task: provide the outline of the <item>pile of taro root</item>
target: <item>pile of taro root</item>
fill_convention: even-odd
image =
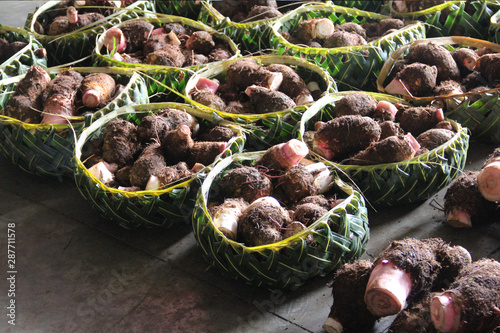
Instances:
[[[62,71],[53,80],[43,68],[37,65],[33,65],[18,83],[11,97],[6,103],[0,114],[14,118],[27,123],[38,124],[66,124],[71,121],[71,117],[81,116],[88,112],[92,112],[103,107],[122,92],[125,87],[116,83],[113,77],[104,73],[98,73],[82,74],[70,68]]]
[[[228,59],[234,55],[229,45],[209,32],[202,30],[195,30],[188,26],[176,22],[166,23],[157,28],[152,24],[144,20],[133,20],[125,22],[118,27],[111,28],[105,32],[103,43],[114,59],[119,61],[138,64],[159,65],[179,68],[192,66],[196,66]]]
[[[446,220],[449,225],[458,228],[469,228],[475,225],[488,224],[497,221],[498,212],[500,197],[500,148],[496,148],[492,154],[485,161],[481,169],[476,171],[467,171],[463,173],[453,181],[447,189],[444,198],[444,211],[446,215]]]
[[[368,22],[360,24],[353,22],[348,22],[341,24],[334,24],[329,18],[315,18],[301,21],[292,32],[282,32],[281,35],[288,41],[293,44],[299,44],[306,45],[313,48],[331,48],[351,46],[364,45],[372,41],[380,38],[404,27],[406,23],[399,19],[383,19],[378,22]]]
[[[190,179],[199,171],[213,162],[217,156],[224,151],[229,140],[236,135],[234,131],[227,127],[217,126],[210,128],[199,123],[196,118],[183,110],[171,108],[162,110],[156,114],[145,116],[138,125],[120,118],[113,119],[103,129],[102,136],[86,143],[87,156],[81,156],[88,170],[107,186],[133,192],[144,190],[161,190],[169,187],[180,181]]]
[[[329,333],[346,333],[371,332],[376,322],[381,318],[393,315],[397,315],[389,328],[383,331],[394,333],[422,333],[445,332],[449,333],[470,332],[481,333],[494,332],[500,321],[500,311],[498,307],[500,300],[500,263],[492,259],[484,258],[473,262],[469,252],[461,246],[451,246],[439,238],[422,239],[407,238],[403,240],[394,241],[375,258],[374,262],[362,260],[347,264],[335,272],[333,283],[333,303],[330,314],[323,327]]]
[[[25,48],[29,44],[22,41],[14,41],[10,42],[4,38],[0,38],[0,65],[6,61],[18,52]],[[48,55],[46,49],[42,48],[37,48],[34,52],[37,57],[44,58]]]
[[[435,96],[444,96],[478,92],[498,87],[498,81],[500,77],[500,54],[486,48],[475,49],[468,47],[461,47],[451,51],[443,46],[430,42],[417,43],[410,48],[405,56],[395,61],[389,76],[385,80],[385,91],[390,94],[407,95],[418,97]],[[455,103],[446,103],[447,111],[451,111]],[[479,96],[473,94],[469,98],[473,99]]]
[[[303,158],[308,154],[308,147],[299,140],[293,139],[289,141],[273,146],[269,149],[258,159],[250,165],[237,165],[233,168],[222,173],[219,180],[212,188],[210,200],[208,206],[214,224],[227,238],[238,241],[249,247],[269,244],[278,242],[304,230],[346,198],[333,190],[333,181],[329,171],[323,163],[313,163]],[[310,234],[305,241],[311,246],[316,245],[314,240]],[[338,226],[330,225],[333,231],[338,232]]]
[[[220,82],[216,79],[201,78],[196,82],[195,87],[187,93],[196,102],[217,110],[235,114],[261,114],[277,112],[293,108],[299,105],[309,104],[320,97],[321,91],[318,82],[312,81],[306,83],[292,66],[282,64],[260,65],[250,58],[244,58],[233,63],[226,69],[224,81]]]
[[[218,1],[213,1],[212,4],[213,8],[217,10],[220,14],[231,19],[231,21],[236,22],[247,23],[255,21],[274,18],[282,16],[285,13],[296,7],[293,3],[295,1],[279,1],[279,7],[278,5],[278,1],[274,0],[222,0]],[[299,5],[305,2],[300,0]]]
[[[34,27],[36,32],[40,34],[44,34],[53,36],[66,34],[92,24],[96,22],[104,19],[120,8],[124,8],[135,2],[135,0],[123,0],[119,3],[109,0],[66,0],[61,2],[50,11],[56,16],[49,22],[44,22],[36,21]]]
[[[450,122],[445,120],[442,109],[431,106],[419,107],[395,104],[383,100],[378,101],[368,94],[363,92],[351,92],[336,102],[333,110],[334,118],[326,122],[316,122],[314,131],[305,132],[304,138],[312,150],[328,160],[344,164],[361,165],[370,165],[401,162],[430,151],[453,139],[456,134]]]

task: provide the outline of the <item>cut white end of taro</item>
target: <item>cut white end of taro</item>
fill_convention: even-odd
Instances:
[[[146,185],[145,190],[149,191],[153,191],[158,190],[160,189],[162,185],[160,179],[157,177],[153,175],[152,177],[151,175]]]
[[[387,101],[380,101],[377,103],[376,110],[380,111],[384,111],[388,112],[393,116],[395,116],[398,111],[398,108],[394,104]]]
[[[439,121],[443,121],[445,119],[443,110],[441,108],[436,111],[436,119]]]
[[[343,333],[343,327],[341,323],[334,319],[329,317],[325,322],[323,326],[323,328],[326,332],[331,333]]]
[[[409,133],[405,135],[405,141],[411,146],[415,153],[416,152],[421,148],[421,146],[418,142],[413,136],[411,133]]]
[[[406,300],[412,289],[412,281],[410,275],[387,260],[382,260],[373,268],[368,281],[364,298],[368,309],[373,315],[381,317],[392,315],[401,312],[405,306]]]
[[[316,38],[323,39],[330,37],[333,34],[334,30],[334,25],[332,21],[326,18],[321,18],[316,21],[315,28],[315,32]]]
[[[309,91],[304,91],[298,95],[295,99],[296,104],[299,105],[303,105],[308,104],[314,102],[314,98],[313,97]]]
[[[471,218],[469,214],[467,212],[456,209],[453,209],[446,214],[447,223],[451,226],[455,228],[471,228],[472,226]]]
[[[106,48],[111,52],[112,51],[116,48],[116,52],[122,52],[125,50],[126,46],[126,40],[124,35],[120,28],[112,28],[108,30],[107,30],[104,36],[103,43]]]
[[[202,164],[197,162],[197,163],[194,164],[190,171],[194,173],[197,173],[205,168],[205,165]]]
[[[430,306],[431,318],[435,327],[439,332],[450,333],[454,333],[459,331],[460,321],[460,308],[456,306],[451,298],[445,295],[434,296],[431,302]]]
[[[320,88],[319,84],[315,81],[312,81],[307,84],[307,88],[308,88],[310,92],[319,91],[320,89]]]
[[[78,7],[81,6],[85,6],[86,2],[86,0],[75,0],[74,3],[74,5]]]
[[[214,218],[213,222],[216,227],[228,238],[232,240],[236,240],[237,235],[238,223],[238,218],[241,214],[241,209],[235,207],[231,208],[225,207],[216,212]]]
[[[293,236],[298,233],[299,233],[307,228],[303,223],[296,221],[293,222],[288,224],[287,223],[285,231],[283,235],[283,238],[288,238]]]
[[[319,162],[307,165],[306,168],[314,177],[314,186],[317,190],[319,195],[328,192],[333,186],[333,177],[330,172],[326,165],[322,162]]]
[[[98,106],[100,104],[102,95],[99,91],[92,89],[88,89],[82,96],[82,101],[85,106],[90,108],[94,108]]]
[[[255,200],[244,210],[247,210],[252,209],[260,205],[265,204],[273,206],[282,208],[281,205],[278,200],[273,197],[269,196],[264,196],[266,197],[262,197]]]
[[[71,6],[67,8],[67,15],[68,21],[70,24],[74,24],[78,22],[78,12],[75,7]]]
[[[477,181],[479,190],[483,197],[487,200],[491,201],[496,202],[500,200],[500,161],[495,161],[490,163],[489,163],[481,170],[477,176]]]
[[[104,162],[103,163],[102,161],[95,164],[87,170],[93,175],[93,176],[103,183],[106,184],[110,183],[114,179],[114,175],[113,173],[109,171]]]
[[[263,85],[271,90],[278,90],[283,80],[283,74],[280,72],[270,72],[271,74],[268,78],[267,82],[264,82]]]
[[[291,166],[297,165],[309,152],[307,145],[303,142],[299,140],[295,139],[291,139],[291,140],[285,143],[281,146],[281,150],[282,156],[284,160],[282,165],[288,164]]]
[[[181,42],[173,31],[170,31],[168,34],[169,39],[169,43],[175,46],[177,46],[181,45]]]
[[[208,89],[214,93],[216,93],[218,89],[219,85],[219,82],[216,80],[211,80],[207,78],[202,78],[204,77],[200,78],[199,78],[195,85],[198,90],[207,89]]]
[[[112,59],[114,60],[123,62],[125,60],[123,56],[119,53],[117,51],[116,54],[115,52],[111,58]]]
[[[396,95],[411,95],[408,90],[404,84],[401,80],[394,78],[385,88],[386,93]]]

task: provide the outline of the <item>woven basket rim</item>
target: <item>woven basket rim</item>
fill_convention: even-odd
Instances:
[[[54,67],[45,69],[49,75],[55,75],[69,68],[81,73],[103,73],[121,75],[126,75],[130,76],[129,81],[125,87],[126,92],[130,87],[141,75],[137,72],[131,71],[126,69],[120,68],[90,67]],[[63,124],[34,124],[21,121],[21,120],[0,114],[0,122],[11,123],[22,127],[26,129],[47,129],[51,128],[56,129],[71,129],[77,126],[81,126],[85,121],[85,116],[80,116],[66,117],[66,119],[74,121]],[[20,75],[3,80],[0,80],[0,86],[18,82],[26,75],[24,74]],[[107,105],[111,104],[119,98],[119,95],[118,97],[110,101]],[[94,112],[95,114],[101,110],[98,110]]]
[[[381,69],[380,73],[377,79],[377,88],[380,93],[386,93],[383,84],[394,64],[396,60],[402,56],[410,48],[418,44],[431,42],[438,45],[456,45],[478,47],[476,48],[487,47],[497,52],[500,52],[500,44],[493,43],[488,41],[469,37],[457,36],[449,36],[447,37],[438,37],[421,39],[406,44],[400,47],[388,57]],[[404,98],[410,100],[419,100],[436,99],[437,96],[416,97],[408,95],[404,95]],[[456,94],[452,95],[448,95],[441,98],[450,98],[468,95],[466,94]]]
[[[84,145],[88,140],[92,134],[114,118],[131,113],[137,114],[141,113],[146,114],[156,110],[167,108],[174,108],[184,110],[194,116],[210,121],[210,118],[205,115],[204,112],[188,104],[173,102],[165,102],[161,103],[153,103],[136,105],[127,105],[113,111],[103,116],[95,121],[89,126],[83,129],[75,143],[74,156],[74,160],[77,168],[81,169],[92,182],[107,192],[120,194],[129,198],[139,197],[151,195],[158,196],[174,191],[175,189],[184,187],[194,181],[199,176],[209,171],[212,166],[206,166],[189,179],[170,187],[160,190],[156,190],[126,191],[107,186],[89,172],[88,168],[85,167],[81,159],[82,149]],[[231,128],[238,131],[237,136],[233,138],[229,141],[227,146],[230,147],[242,134],[240,127],[235,124]],[[219,125],[231,126],[230,122],[218,122]],[[226,147],[225,151],[220,154],[224,154],[229,148]]]
[[[163,14],[157,14],[157,18],[136,18],[121,22],[112,27],[119,27],[126,23],[137,21],[146,21],[153,24],[157,24],[175,22],[185,24],[196,29],[206,31],[214,35],[218,38],[222,40],[230,46],[233,55],[230,59],[204,64],[185,67],[176,67],[157,65],[139,64],[127,63],[113,59],[101,53],[105,34],[108,29],[106,29],[96,37],[96,45],[94,49],[94,56],[97,58],[103,59],[112,66],[127,67],[136,70],[149,71],[153,70],[162,72],[175,71],[182,71],[193,72],[210,65],[216,64],[240,57],[241,52],[235,42],[231,38],[224,34],[203,23],[179,16]]]
[[[467,128],[462,127],[461,124],[451,119],[445,118],[445,120],[449,121],[456,132],[452,139],[441,145],[425,153],[404,161],[389,163],[369,165],[348,165],[328,160],[318,154],[311,151],[310,152],[315,158],[327,164],[343,170],[354,169],[362,171],[385,170],[391,168],[397,168],[402,165],[417,164],[425,162],[429,164],[430,157],[437,154],[438,151],[443,151],[463,136],[468,136],[467,132],[468,132]],[[348,91],[326,96],[319,101],[313,108],[308,110],[303,116],[303,120],[301,120],[300,129],[301,137],[305,130],[305,122],[318,112],[324,107],[332,102],[338,101],[340,96],[344,96],[350,93],[360,91]],[[364,92],[376,98],[384,98],[389,101],[396,101],[403,104],[409,104],[404,100],[392,95],[378,93]]]
[[[201,186],[198,193],[198,205],[201,197],[201,207],[209,223],[220,236],[234,248],[240,248],[250,252],[260,252],[268,249],[279,250],[299,240],[303,240],[309,235],[313,233],[322,226],[328,225],[328,220],[331,215],[346,208],[355,197],[359,198],[364,204],[364,197],[352,187],[338,178],[336,180],[338,187],[348,195],[341,203],[331,209],[317,220],[298,233],[292,236],[275,243],[268,244],[257,246],[247,246],[242,243],[229,239],[214,225],[212,217],[208,211],[207,204],[208,200],[206,194],[208,194],[213,181],[220,172],[234,163],[254,160],[263,155],[266,151],[258,151],[256,152],[246,152],[232,155],[219,161],[208,173]]]
[[[245,119],[249,121],[255,121],[275,115],[284,115],[290,113],[290,111],[313,105],[316,101],[309,104],[299,105],[293,108],[275,112],[260,114],[234,114],[214,109],[196,102],[192,100],[190,92],[194,87],[199,78],[212,78],[225,72],[230,65],[238,61],[245,59],[252,59],[264,65],[277,64],[293,65],[305,68],[319,74],[327,86],[325,93],[331,92],[337,89],[335,81],[324,69],[313,63],[304,59],[291,56],[272,54],[258,56],[254,55],[248,55],[220,63],[213,66],[208,66],[198,71],[187,80],[184,94],[189,103],[210,111],[218,115],[223,118],[228,118],[232,119],[239,118]]]
[[[398,12],[393,9],[392,4],[394,0],[389,0],[387,4],[387,6],[389,9],[391,15],[397,18],[399,18],[421,16],[435,13],[436,11],[440,11],[453,5],[455,5],[467,2],[468,1],[461,0],[457,0],[447,1],[444,3],[427,8],[423,10],[411,12],[402,13]]]

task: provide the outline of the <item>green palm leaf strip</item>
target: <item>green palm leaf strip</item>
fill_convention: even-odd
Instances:
[[[197,20],[200,14],[200,11],[202,7],[199,0],[170,1],[159,0],[155,0],[156,13],[185,17],[190,19]]]
[[[345,263],[356,260],[363,254],[365,245],[369,238],[368,217],[363,197],[339,179],[336,180],[337,188],[346,195],[344,201],[298,234],[276,243],[260,246],[248,247],[241,243],[228,239],[214,225],[207,207],[212,190],[227,170],[242,165],[249,165],[265,152],[260,152],[236,154],[221,160],[212,168],[202,183],[197,195],[196,203],[192,218],[193,228],[196,239],[210,265],[218,268],[222,275],[228,278],[241,280],[249,284],[270,288],[289,288],[299,286],[314,276],[324,276]],[[310,235],[314,238],[316,245],[312,245],[304,240]]]
[[[208,118],[204,112],[185,104],[169,102],[170,103],[155,103],[139,105],[128,105],[104,115],[84,129],[75,144],[73,164],[75,168],[74,176],[78,188],[83,197],[89,201],[94,209],[104,217],[126,228],[135,228],[140,226],[153,227],[169,227],[182,221],[189,221],[194,204],[195,196],[200,182],[212,166],[207,166],[191,178],[182,180],[163,189],[154,191],[149,190],[130,192],[107,186],[93,176],[85,166],[82,157],[85,150],[85,144],[92,140],[99,140],[102,136],[102,131],[107,123],[116,117],[120,117],[136,125],[140,124],[143,117],[157,112],[166,108],[174,108],[186,111],[200,120],[209,124]],[[219,125],[231,127],[238,135],[230,140],[225,150],[219,156],[214,163],[221,158],[243,151],[245,139],[238,125],[227,122],[223,122]]]

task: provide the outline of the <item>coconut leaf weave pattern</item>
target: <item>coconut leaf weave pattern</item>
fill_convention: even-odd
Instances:
[[[212,195],[211,191],[224,171],[240,165],[248,165],[259,157],[263,152],[236,154],[217,163],[204,180],[198,193],[192,221],[196,239],[203,251],[205,259],[225,277],[242,281],[245,283],[268,288],[292,288],[302,285],[309,279],[316,276],[324,276],[345,263],[356,260],[363,254],[365,245],[369,238],[369,232],[367,212],[363,197],[346,184],[338,183],[345,192],[345,198],[343,202],[335,207],[300,233],[276,243],[254,247],[248,247],[241,243],[228,239],[214,226],[212,218],[208,212],[207,205]],[[312,236],[316,244],[313,245],[305,241],[308,236]]]
[[[200,14],[201,7],[202,7],[199,0],[186,0],[182,1],[174,0],[156,0],[155,3],[156,12],[162,14],[172,15],[185,17],[190,19],[197,20]]]
[[[150,227],[160,227],[167,228],[177,223],[189,221],[194,205],[195,197],[200,181],[211,166],[207,166],[192,178],[183,180],[167,188],[155,191],[140,191],[130,192],[113,188],[104,184],[91,174],[82,161],[82,155],[85,151],[85,144],[90,140],[99,140],[103,129],[108,122],[117,117],[122,118],[137,125],[141,122],[142,118],[165,108],[173,108],[183,110],[197,117],[203,116],[203,113],[185,104],[177,103],[155,103],[150,104],[127,106],[116,110],[100,118],[83,131],[75,145],[74,157],[75,171],[75,179],[77,187],[84,198],[89,201],[94,209],[105,218],[116,223],[125,228]],[[239,132],[228,144],[221,156],[227,156],[242,151],[244,147],[244,137]]]
[[[41,176],[51,176],[60,178],[65,175],[70,177],[74,170],[72,161],[74,150],[75,137],[79,134],[85,125],[105,114],[124,105],[148,102],[147,87],[144,79],[137,73],[120,73],[112,70],[108,70],[109,75],[114,75],[115,80],[126,86],[123,92],[103,108],[94,113],[87,116],[76,117],[71,124],[54,125],[30,124],[0,114],[0,152],[14,164],[26,171]],[[20,77],[0,81],[0,110],[4,106]],[[103,69],[87,68],[73,68],[83,74],[104,71]],[[58,70],[52,70],[52,77],[54,77]]]

